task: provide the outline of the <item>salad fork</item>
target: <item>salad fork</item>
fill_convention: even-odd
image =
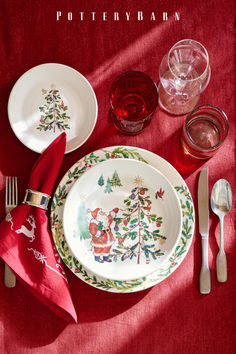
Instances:
[[[6,181],[5,202],[5,212],[7,216],[11,211],[13,209],[17,206],[18,202],[18,190],[17,177],[6,177]],[[15,287],[16,283],[16,278],[9,266],[5,263],[4,276],[4,283],[6,287]]]

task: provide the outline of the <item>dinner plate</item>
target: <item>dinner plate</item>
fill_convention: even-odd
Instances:
[[[184,180],[171,164],[159,156],[146,150],[134,147],[124,146],[112,146],[92,152],[81,159],[72,166],[63,177],[56,190],[52,201],[51,208],[50,218],[52,234],[56,248],[62,259],[71,271],[79,278],[88,284],[98,289],[111,292],[124,293],[134,292],[144,290],[157,284],[163,281],[175,271],[180,265],[186,256],[190,248],[193,238],[195,223],[194,208],[192,198],[187,186]],[[157,270],[145,277],[126,281],[114,280],[96,275],[81,264],[73,255],[65,239],[63,227],[63,213],[66,200],[68,194],[75,182],[87,171],[94,166],[104,161],[111,159],[117,159],[119,158],[135,159],[149,164],[160,171],[164,176],[168,176],[168,180],[176,190],[181,205],[182,213],[182,224],[181,237],[172,254],[166,262]]]
[[[77,71],[70,67],[65,65],[53,63],[46,63],[34,67],[23,74],[16,82],[10,94],[8,104],[8,113],[10,124],[15,134],[22,143],[33,151],[40,153],[64,130],[67,135],[66,153],[73,151],[84,143],[91,134],[96,124],[98,107],[97,106],[97,100],[93,89],[87,79]]]
[[[126,159],[110,159],[96,165],[85,172],[72,187],[66,199],[63,217],[63,226],[66,240],[71,252],[78,261],[91,272],[99,276],[115,280],[129,280],[144,277],[160,267],[172,254],[179,240],[181,233],[182,219],[181,206],[175,190],[166,178],[157,169],[141,161]]]

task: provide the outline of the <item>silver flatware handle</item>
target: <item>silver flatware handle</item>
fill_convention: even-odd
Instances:
[[[202,237],[202,264],[200,273],[199,284],[200,293],[205,294],[209,294],[211,290],[211,276],[208,264],[208,237]]]
[[[225,282],[227,279],[227,261],[225,252],[220,250],[217,256],[216,265],[217,280],[220,282]]]
[[[200,274],[200,280],[199,284],[200,288],[200,293],[203,294],[209,294],[211,290],[211,277],[209,268],[204,267],[204,268],[202,267]]]
[[[216,266],[217,280],[220,282],[225,282],[227,279],[227,262],[226,255],[224,249],[224,245],[223,228],[223,224],[224,216],[220,216],[220,249],[217,256],[216,262]]]
[[[14,274],[8,265],[5,262],[4,275],[4,283],[6,287],[10,288],[15,287],[16,283],[16,278]]]

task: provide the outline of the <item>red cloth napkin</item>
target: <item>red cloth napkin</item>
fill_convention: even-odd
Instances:
[[[12,210],[5,218],[0,225],[0,255],[24,284],[37,298],[60,316],[68,320],[72,318],[77,322],[77,317],[71,297],[65,273],[62,266],[60,258],[53,243],[49,226],[47,212],[39,207],[22,204]],[[64,156],[66,141],[66,134],[62,133],[59,137],[57,137],[41,155],[34,165],[29,178],[28,188],[37,191],[50,195]]]

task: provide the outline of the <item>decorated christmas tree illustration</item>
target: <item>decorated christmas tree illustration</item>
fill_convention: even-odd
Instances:
[[[141,178],[137,177],[135,180],[135,186],[131,191],[130,195],[124,200],[124,207],[122,210],[122,215],[114,219],[116,224],[114,229],[116,232],[116,238],[118,242],[113,249],[113,261],[122,260],[137,258],[137,264],[140,264],[141,256],[145,258],[147,264],[151,259],[149,258],[156,259],[164,254],[157,246],[158,242],[160,244],[165,243],[166,237],[160,234],[160,229],[162,222],[162,217],[159,217],[155,214],[151,214],[151,208],[152,202],[149,195],[147,195],[148,189],[143,186],[143,182]]]
[[[46,102],[43,106],[39,107],[40,114],[40,122],[37,129],[41,131],[53,130],[54,133],[57,127],[60,131],[70,129],[68,122],[70,118],[66,113],[68,107],[64,103],[58,90],[55,89],[53,84],[51,89],[48,91],[43,89],[41,93],[45,96],[44,98]]]

